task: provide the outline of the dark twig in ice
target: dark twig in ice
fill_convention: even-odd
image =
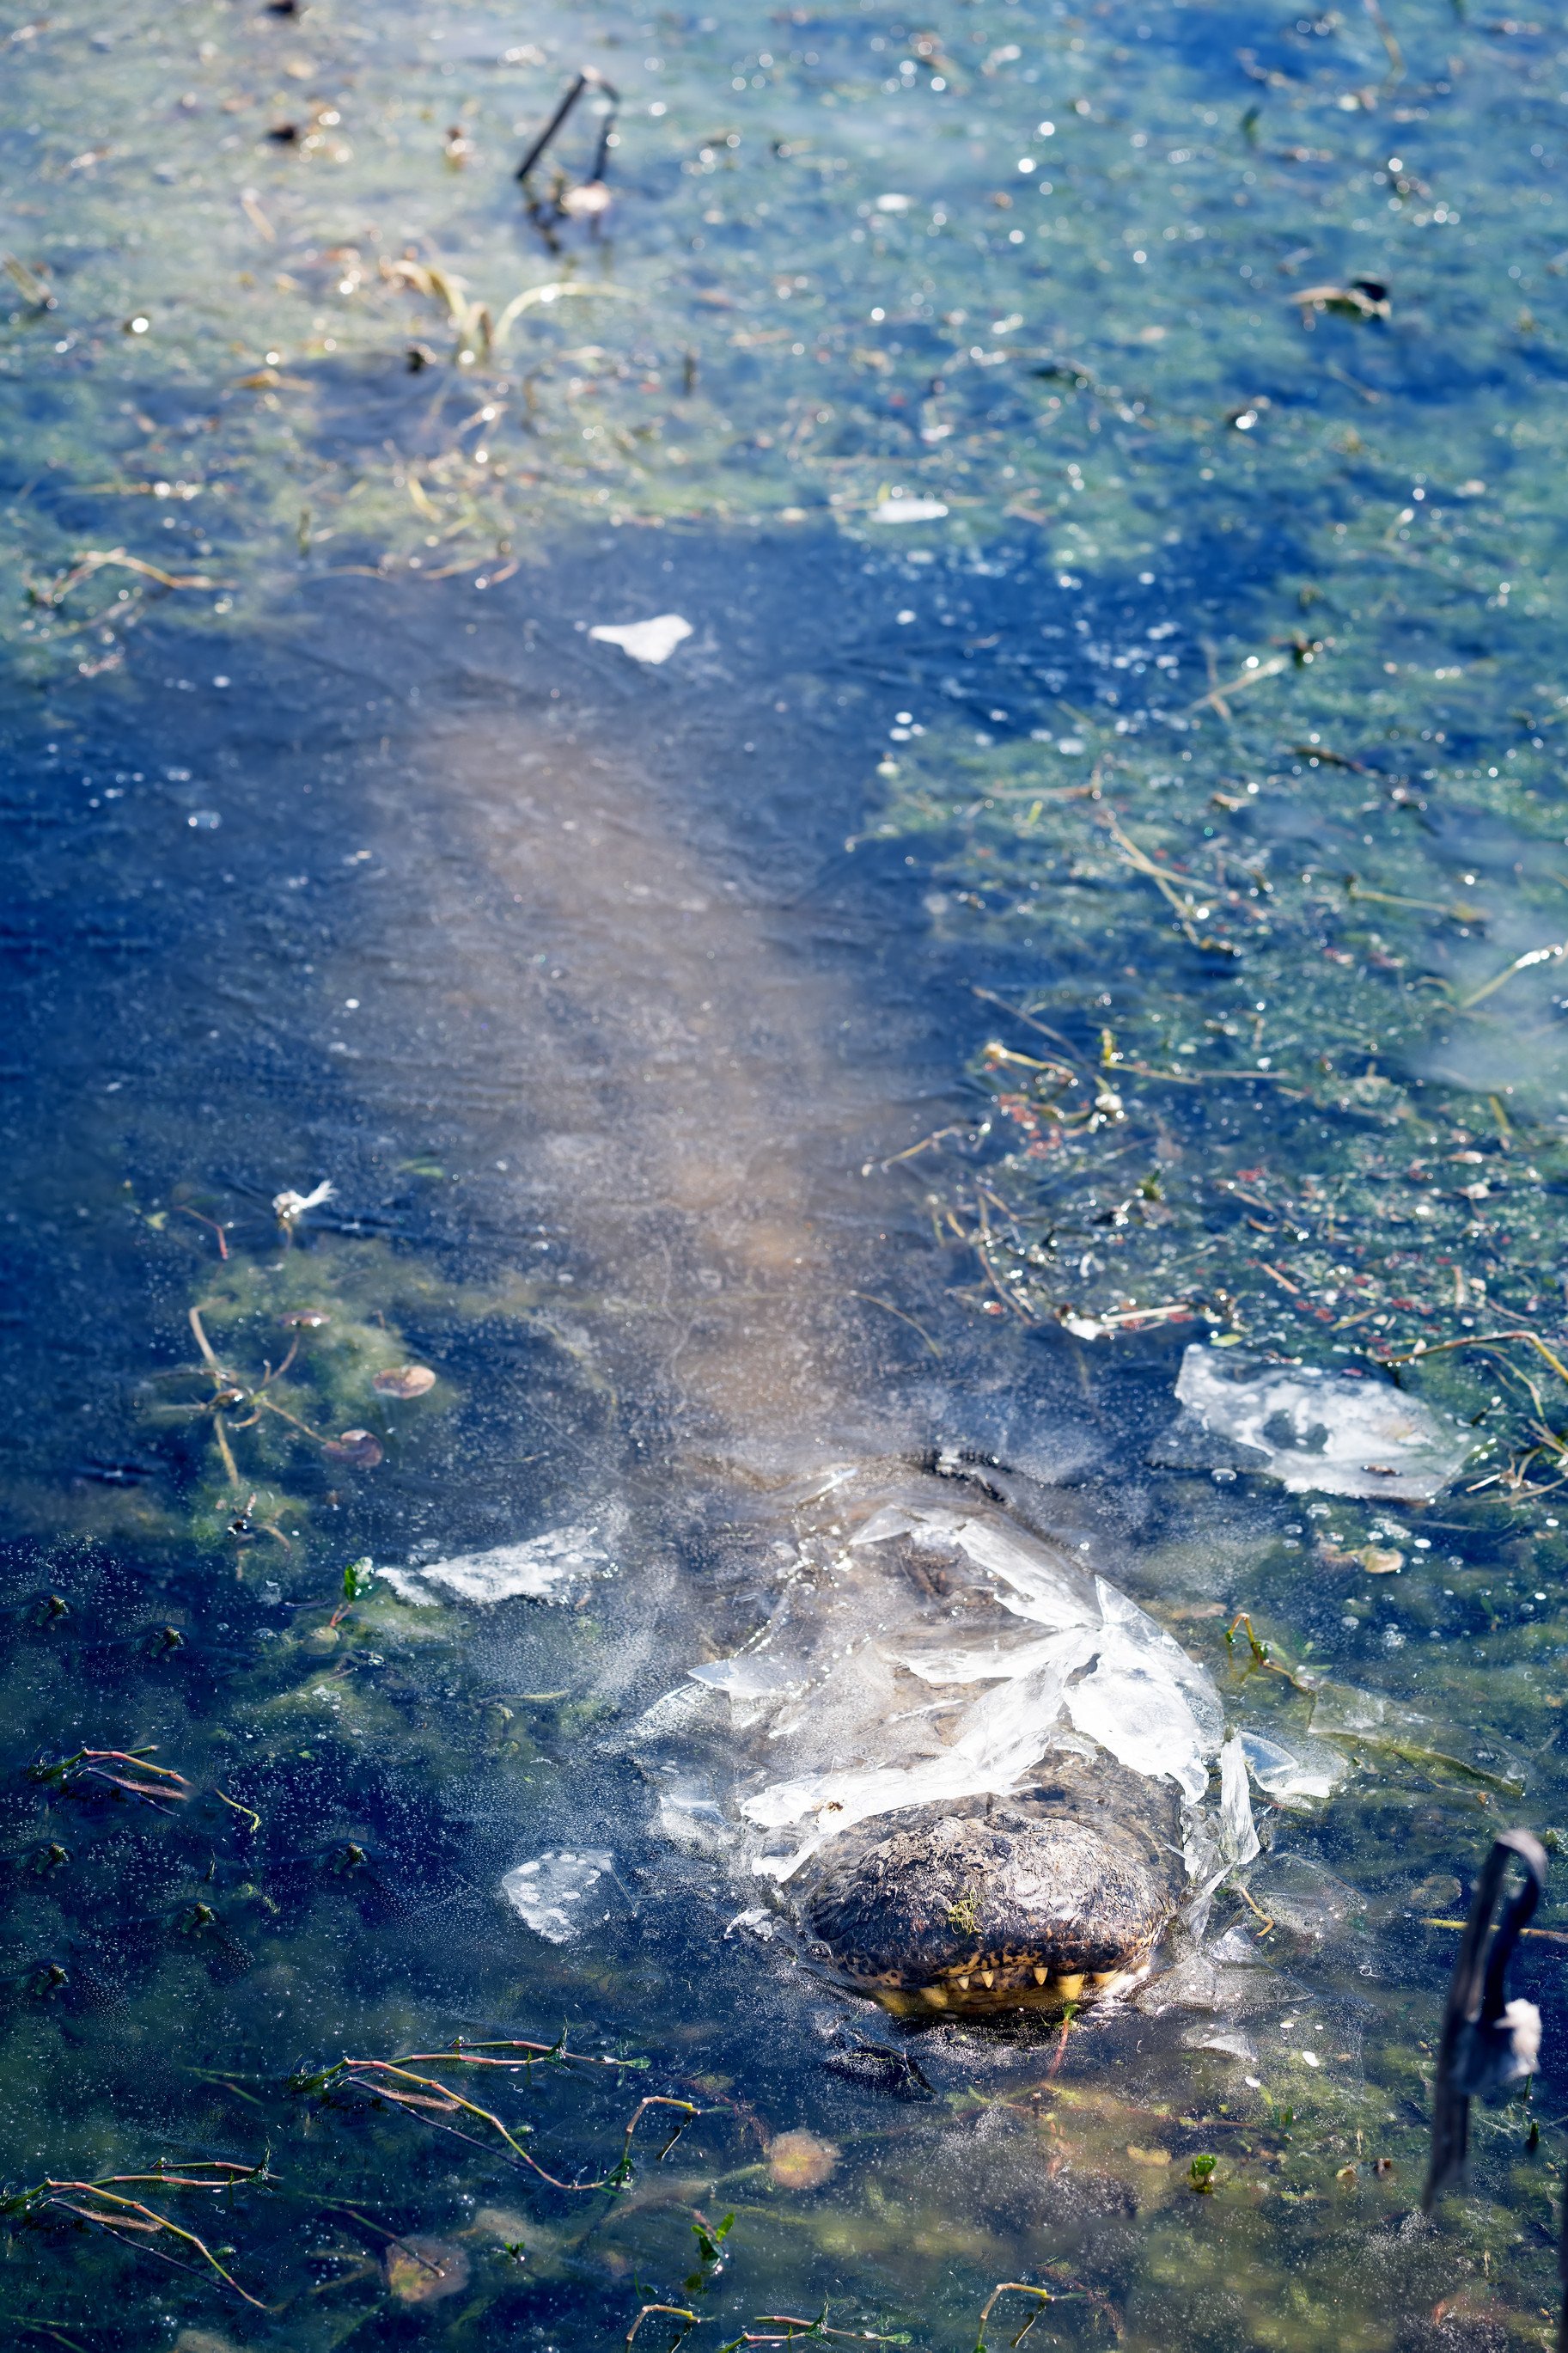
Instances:
[[[550,119],[517,168],[515,177],[519,183],[526,181],[565,123],[581,97],[590,89],[602,90],[612,103],[602,131],[593,178],[602,181],[604,165],[619,101],[617,91],[593,68],[581,69]]]
[[[1481,1873],[1456,1962],[1446,2008],[1435,2078],[1431,2159],[1421,2208],[1429,2216],[1438,2196],[1462,2178],[1468,2149],[1470,2097],[1502,2094],[1533,2073],[1539,2053],[1541,2021],[1536,2006],[1520,2000],[1504,2002],[1505,1978],[1510,1957],[1546,1886],[1548,1865],[1545,1850],[1528,1831],[1512,1830],[1496,1839]],[[1507,1905],[1488,1946],[1489,1932],[1510,1858],[1519,1860],[1526,1876]]]

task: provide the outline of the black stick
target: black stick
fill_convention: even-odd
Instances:
[[[1468,2151],[1469,2099],[1478,2089],[1500,2087],[1509,2078],[1508,2028],[1503,2026],[1506,1970],[1513,1951],[1545,1887],[1548,1869],[1546,1852],[1529,1831],[1505,1831],[1495,1841],[1479,1879],[1450,1983],[1435,2074],[1431,2159],[1421,2208],[1429,2216],[1437,2197],[1462,2175]],[[1487,1951],[1487,1938],[1510,1858],[1524,1867],[1524,1882],[1508,1903]]]
[[[590,71],[583,69],[558,105],[555,111],[519,166],[515,177],[520,182],[527,178],[563,124],[576,102],[589,84]]]

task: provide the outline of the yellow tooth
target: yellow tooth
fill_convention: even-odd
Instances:
[[[1077,2000],[1081,1995],[1085,1981],[1084,1975],[1079,1974],[1063,1974],[1058,1980],[1057,1989],[1065,2000]]]
[[[980,1972],[981,1982],[986,1989],[993,1989],[994,1983],[994,1971],[987,1969]]]
[[[959,1988],[965,1992],[970,1989],[970,1978],[967,1974],[958,1977],[956,1981]]]
[[[1036,1983],[1039,1986],[1045,1986],[1048,1980],[1048,1972],[1043,1966],[1035,1966],[1033,1972]]]
[[[1124,1972],[1117,1970],[1092,1973],[1089,1981],[1095,1989],[1108,1992],[1119,1989],[1129,1981]]]
[[[929,1986],[921,1989],[922,1999],[932,2007],[942,2008],[946,2006],[948,1998],[945,1989],[935,1986]]]

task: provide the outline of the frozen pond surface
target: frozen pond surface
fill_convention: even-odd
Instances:
[[[1552,2341],[1563,2054],[1553,1900],[1515,1973],[1545,2018],[1541,2077],[1475,2129],[1474,2187],[1433,2234],[1414,2224],[1440,1999],[1478,1863],[1509,1820],[1563,1839],[1565,1126],[1562,301],[1559,23],[996,5],[679,18],[139,5],[0,23],[0,360],[7,1224],[0,1970],[7,2328],[21,2341],[120,2349],[615,2344],[771,2342],[809,2324],[936,2348],[1007,2336],[1081,2347],[1490,2348]],[[989,1894],[1055,1841],[1121,1890],[1121,1941],[1014,1947]],[[584,61],[596,83],[523,193],[514,163]]]

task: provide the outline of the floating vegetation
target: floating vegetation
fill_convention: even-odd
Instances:
[[[1334,765],[1288,756],[1259,705],[1247,734],[1150,701],[1105,729],[1088,787],[1058,785],[1061,752],[1026,742],[977,747],[950,729],[890,764],[882,832],[925,842],[944,887],[942,920],[982,965],[1048,969],[1048,980],[982,991],[999,1021],[975,1068],[987,1110],[968,1135],[948,1135],[901,1165],[977,1265],[976,1304],[1033,1324],[1053,1319],[1086,1341],[1175,1325],[1321,1367],[1396,1378],[1475,1434],[1466,1490],[1546,1498],[1562,1482],[1568,1412],[1568,1305],[1555,1269],[1568,1261],[1560,1197],[1568,1182],[1568,1071],[1560,1067],[1549,982],[1506,1014],[1468,975],[1498,965],[1485,934],[1559,922],[1550,802],[1540,769],[1506,783],[1427,766],[1416,780],[1422,808],[1443,809],[1441,830],[1410,823],[1413,786],[1402,754]],[[1521,852],[1510,872],[1493,864],[1487,913],[1455,898],[1453,849],[1484,826]],[[1104,659],[1149,667],[1134,633],[1108,622]],[[1313,831],[1302,839],[1300,795],[1310,786]],[[1507,968],[1522,976],[1546,960],[1532,950]]]

